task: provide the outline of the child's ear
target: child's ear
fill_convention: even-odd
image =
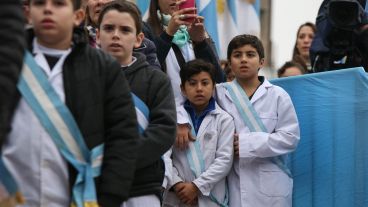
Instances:
[[[264,65],[265,59],[263,57],[260,61],[260,67],[261,69]]]
[[[139,48],[141,45],[144,38],[145,37],[143,32],[140,32],[136,37],[136,43],[134,44],[134,48]]]
[[[76,27],[80,25],[85,18],[85,13],[83,9],[79,9],[75,11],[74,14],[74,26]]]
[[[186,97],[186,93],[185,88],[183,84],[180,85],[182,95]]]
[[[96,29],[96,41],[97,45],[101,45],[100,42],[100,29],[98,29],[100,28]]]

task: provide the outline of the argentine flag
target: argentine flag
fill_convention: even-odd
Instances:
[[[199,15],[204,17],[205,19],[204,23],[207,31],[210,35],[216,45],[217,51],[221,59],[226,59],[227,45],[234,36],[241,34],[251,34],[260,37],[260,0],[196,0],[197,11]],[[140,8],[144,20],[147,20],[150,0],[136,0],[136,5]]]
[[[251,34],[260,37],[260,0],[217,0],[218,26],[219,46],[219,55],[221,59],[227,59],[227,48],[229,43],[234,36],[241,34]]]

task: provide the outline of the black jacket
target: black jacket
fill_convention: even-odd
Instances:
[[[23,55],[25,47],[24,30],[24,18],[20,0],[8,0],[6,1],[1,1],[0,6],[0,12],[1,16],[0,21],[0,89],[0,146],[1,146],[5,135],[9,129],[9,125],[11,113],[11,101],[16,92],[16,86],[23,62]]]
[[[140,147],[138,151],[137,167],[132,188],[130,192],[130,197],[134,197],[139,196],[153,194],[160,196],[162,183],[164,176],[164,165],[161,157],[172,145],[176,136],[176,111],[174,98],[169,78],[161,70],[153,69],[146,61],[146,57],[138,52],[133,54],[137,58],[136,62],[127,68],[123,69],[124,73],[127,78],[132,91],[136,95],[147,105],[150,111],[148,126],[140,138]]]
[[[112,207],[119,207],[123,201],[127,200],[132,183],[135,169],[137,155],[138,141],[138,134],[135,110],[132,100],[128,83],[124,75],[121,71],[119,63],[115,61],[112,57],[101,51],[90,47],[88,44],[83,31],[76,30],[73,37],[73,44],[72,51],[65,60],[63,67],[63,73],[64,89],[66,100],[66,104],[73,115],[85,140],[87,147],[91,149],[105,142],[103,163],[101,175],[96,180],[98,201],[101,206]],[[70,186],[72,186],[76,177],[76,170],[69,165]],[[31,29],[27,40],[30,46],[31,51],[33,36]]]
[[[218,56],[215,49],[216,48],[212,40],[213,39],[208,38],[199,43],[193,45],[195,56],[198,59],[202,59],[208,62],[213,64],[215,68],[215,78],[217,83],[225,82],[225,76],[223,71],[220,65]],[[150,26],[145,22],[144,28],[144,32],[146,37],[151,39],[155,43],[157,51],[157,57],[164,71],[166,71],[166,58],[172,46],[172,42],[173,36],[168,35],[166,32],[162,32],[161,35],[157,36],[154,35]]]

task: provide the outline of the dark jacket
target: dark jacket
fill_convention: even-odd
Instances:
[[[161,66],[158,60],[156,51],[156,47],[154,43],[150,40],[148,38],[144,38],[140,47],[136,48],[134,48],[134,52],[139,52],[145,55],[146,56],[146,60],[150,65],[156,69],[161,69]]]
[[[209,38],[201,42],[197,43],[193,45],[195,56],[198,59],[202,59],[213,64],[215,68],[216,83],[220,83],[225,81],[225,76],[223,71],[220,65],[218,56],[215,50],[215,46],[212,40]],[[157,57],[164,71],[166,71],[165,69],[166,65],[165,61],[168,54],[172,46],[172,42],[173,36],[168,35],[166,32],[162,32],[160,36],[153,35],[152,31],[148,24],[146,24],[143,31],[144,31],[146,37],[149,37],[155,43],[157,51]]]
[[[119,207],[123,201],[127,200],[132,183],[135,169],[137,155],[138,141],[138,134],[135,110],[133,105],[128,82],[121,71],[120,66],[112,57],[99,50],[94,49],[88,45],[83,31],[78,30],[74,32],[73,41],[74,44],[71,52],[66,59],[63,66],[63,73],[64,89],[66,100],[66,104],[73,115],[87,145],[90,150],[103,143],[105,144],[103,163],[101,175],[96,179],[96,183],[99,205],[109,207]],[[73,186],[76,176],[76,170],[69,165],[70,186]],[[27,40],[31,51],[33,36],[31,29]]]
[[[2,16],[0,19],[0,81],[0,146],[2,145],[5,135],[9,130],[11,111],[12,106],[11,101],[16,92],[16,86],[23,62],[23,55],[25,47],[24,30],[24,18],[20,0],[8,0],[0,2],[0,13]]]
[[[133,93],[141,99],[148,107],[150,111],[148,126],[140,138],[140,147],[138,151],[137,167],[132,188],[130,192],[130,197],[134,197],[139,196],[153,194],[160,196],[162,183],[164,176],[164,165],[161,157],[173,145],[176,135],[176,111],[174,98],[169,78],[161,70],[153,69],[146,61],[145,56],[139,53],[133,53],[137,60],[132,65],[127,68],[123,69],[125,75],[128,80],[130,86]]]

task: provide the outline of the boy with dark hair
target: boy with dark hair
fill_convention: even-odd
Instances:
[[[29,16],[34,28],[29,30],[27,39],[30,52],[34,55],[27,53],[25,61],[28,65],[23,68],[21,80],[18,87],[22,97],[18,97],[14,117],[12,121],[12,129],[2,147],[2,157],[6,165],[15,178],[26,201],[25,206],[68,206],[72,203],[78,207],[87,205],[92,206],[97,206],[97,197],[99,205],[112,207],[121,205],[128,197],[134,174],[137,154],[138,140],[138,134],[136,118],[128,84],[120,69],[120,65],[108,55],[102,52],[91,48],[84,37],[84,33],[76,28],[84,18],[84,12],[80,8],[80,0],[31,0],[29,6]]]
[[[190,142],[186,150],[181,150],[177,148],[173,148],[172,158],[173,168],[173,177],[168,187],[173,189],[173,191],[167,191],[163,206],[167,207],[188,206],[211,207],[224,206],[228,206],[228,192],[226,182],[226,176],[231,169],[233,157],[233,141],[234,125],[233,120],[230,115],[221,109],[216,103],[212,96],[215,85],[215,77],[214,66],[199,59],[195,60],[189,61],[180,72],[181,83],[181,89],[186,99],[184,106],[189,117],[192,133],[196,138],[195,142]]]
[[[121,65],[121,70],[128,79],[134,98],[139,123],[141,132],[140,139],[140,147],[138,151],[137,167],[135,173],[133,184],[129,194],[129,199],[124,203],[122,207],[140,207],[145,206],[156,207],[160,207],[161,192],[165,169],[162,158],[163,154],[170,149],[175,139],[176,127],[176,114],[174,98],[169,78],[160,70],[154,68],[146,62],[146,57],[140,53],[133,53],[133,49],[141,44],[143,37],[141,16],[134,4],[125,0],[121,1],[117,0],[109,3],[101,10],[98,22],[99,26],[97,32],[97,41],[103,50],[115,57]]]
[[[264,206],[291,207],[292,189],[293,183],[292,178],[286,164],[286,155],[294,151],[299,141],[299,127],[297,117],[291,100],[288,94],[281,88],[270,83],[263,76],[258,76],[258,72],[264,64],[264,50],[261,41],[256,37],[252,35],[240,35],[233,38],[229,44],[227,53],[230,66],[235,75],[235,80],[229,83],[225,83],[217,85],[216,90],[216,97],[219,104],[234,118],[236,131],[234,138],[234,151],[235,155],[233,167],[228,176],[230,201],[229,207]]]

